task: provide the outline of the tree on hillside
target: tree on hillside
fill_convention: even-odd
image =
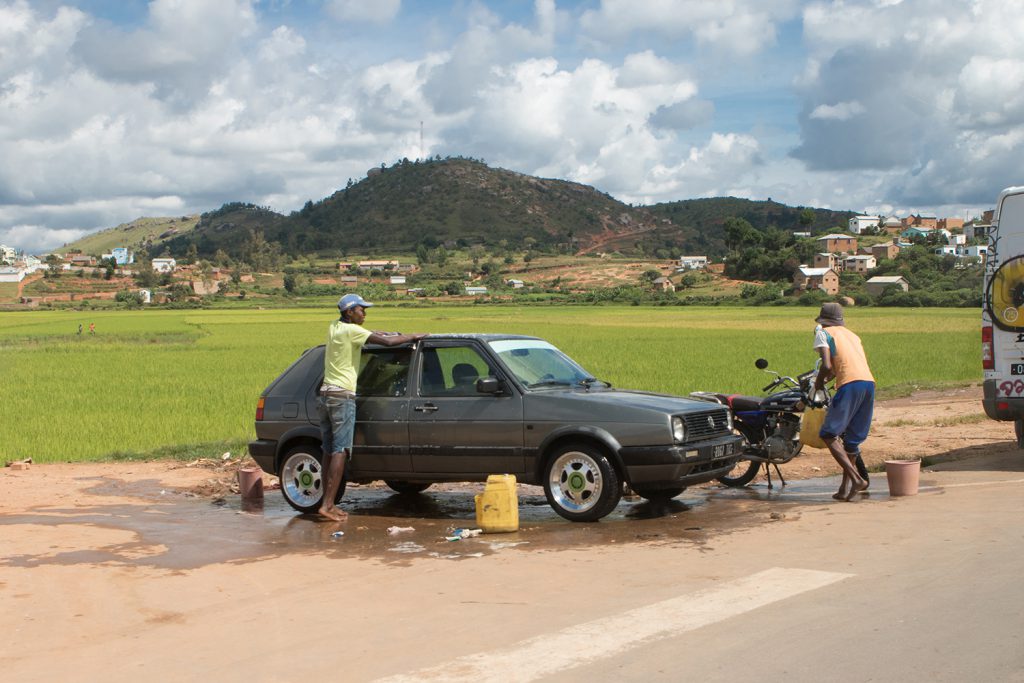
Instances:
[[[746,220],[742,218],[730,217],[725,220],[724,224],[726,245],[731,250],[737,250],[745,246],[757,246],[761,244],[762,240],[762,234],[758,231]]]

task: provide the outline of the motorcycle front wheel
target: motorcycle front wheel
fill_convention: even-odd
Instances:
[[[747,485],[758,475],[761,463],[749,460],[741,460],[736,463],[733,469],[726,474],[717,478],[717,481],[729,487],[742,487]]]

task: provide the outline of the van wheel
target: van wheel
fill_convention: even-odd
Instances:
[[[1015,430],[1015,434],[1018,448],[1024,449],[1024,418],[1017,418],[1014,422]]]
[[[301,444],[289,450],[283,458],[279,474],[282,494],[289,505],[296,510],[303,513],[316,513],[321,505],[325,480],[319,453],[314,453],[314,448]],[[346,482],[343,478],[334,503],[339,503],[344,495]]]
[[[543,478],[545,494],[549,503],[558,514],[571,521],[582,522],[597,521],[611,512],[621,499],[622,489],[618,475],[604,454],[595,447],[585,444],[569,444],[556,450],[547,461]]]

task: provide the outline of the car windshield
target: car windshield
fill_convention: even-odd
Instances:
[[[517,339],[493,341],[488,343],[506,366],[526,388],[536,388],[548,386],[572,386],[593,381],[592,376],[562,352],[548,342],[540,340]]]

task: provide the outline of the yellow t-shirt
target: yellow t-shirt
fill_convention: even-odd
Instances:
[[[847,383],[854,381],[875,381],[869,368],[860,338],[850,330],[842,326],[831,326],[823,329],[827,336],[834,340],[830,347],[832,364],[834,369],[836,389]]]
[[[355,392],[362,348],[371,334],[370,331],[358,325],[337,320],[330,325],[326,342],[324,384],[337,386]]]

